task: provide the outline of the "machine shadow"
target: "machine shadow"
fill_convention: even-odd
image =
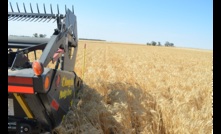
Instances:
[[[88,84],[84,84],[83,91],[81,95],[81,98],[77,106],[70,111],[64,120],[60,128],[61,133],[74,134],[86,133],[101,134],[106,134],[133,133],[135,134],[145,132],[150,132],[162,134],[165,133],[161,112],[155,101],[153,96],[141,89],[138,84],[133,85],[126,83],[112,83],[100,82],[95,88],[91,88]]]

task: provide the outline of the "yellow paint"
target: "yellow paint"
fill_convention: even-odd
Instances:
[[[63,78],[62,76],[62,87],[70,87],[74,85],[74,79],[73,78],[69,79],[64,76]]]
[[[13,94],[20,105],[24,111],[28,118],[33,118],[33,116],[31,112],[31,111],[28,106],[24,100],[24,98],[20,95],[16,94],[18,93],[13,93]]]
[[[64,116],[63,114],[61,123],[63,123],[63,122],[65,118],[65,114]]]
[[[72,95],[72,90],[70,89],[66,89],[68,90],[61,90],[59,94],[59,99],[67,99],[65,98],[69,96]]]

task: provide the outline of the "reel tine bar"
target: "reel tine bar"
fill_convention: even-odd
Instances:
[[[65,17],[61,14],[60,14],[59,10],[59,6],[57,4],[57,14],[54,14],[52,9],[52,5],[50,3],[50,13],[47,13],[46,9],[45,4],[43,4],[43,8],[44,12],[42,13],[40,13],[39,7],[37,3],[36,5],[37,9],[37,13],[34,13],[32,7],[31,2],[30,5],[30,12],[27,11],[24,2],[23,4],[24,12],[22,12],[20,11],[18,3],[16,3],[17,8],[17,12],[14,10],[12,5],[10,1],[10,6],[11,12],[8,11],[8,21],[31,21],[36,20],[33,22],[37,22],[35,21],[41,22],[43,20],[45,21],[43,21],[44,23],[47,19],[49,23],[52,19],[55,19],[54,23],[59,16],[61,20],[62,19]],[[65,13],[67,12],[66,5],[65,7]]]

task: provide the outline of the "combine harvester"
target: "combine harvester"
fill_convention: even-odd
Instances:
[[[72,6],[72,11],[65,6],[65,15],[60,14],[58,6],[57,7],[57,14],[53,14],[52,6],[50,6],[50,13],[47,13],[44,4],[44,13],[40,13],[37,4],[37,13],[34,13],[30,3],[30,12],[27,12],[24,4],[23,3],[24,12],[21,12],[17,3],[17,12],[16,12],[10,2],[10,12],[8,12],[8,21],[49,21],[53,20],[57,23],[57,27],[50,38],[20,37],[9,36],[8,39],[8,133],[26,134],[55,133],[55,129],[61,124],[63,119],[70,109],[76,105],[79,99],[79,91],[82,91],[83,82],[80,77],[78,77],[74,70],[78,47],[77,26],[76,16],[75,15]],[[42,50],[42,54],[38,60],[35,52],[38,50]],[[51,62],[55,64],[55,68],[47,68],[47,65]],[[32,63],[29,58],[31,53],[34,55],[35,59]]]

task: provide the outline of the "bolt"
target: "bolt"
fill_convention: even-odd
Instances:
[[[26,126],[24,129],[25,132],[28,132],[29,130],[28,126],[27,128]]]

